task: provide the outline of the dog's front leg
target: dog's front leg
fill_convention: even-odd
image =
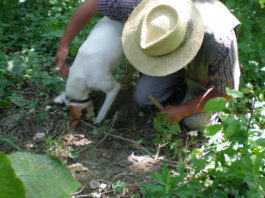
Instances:
[[[95,124],[96,123],[101,123],[104,119],[108,112],[118,93],[120,89],[121,86],[120,85],[117,81],[113,81],[113,89],[112,89],[108,92],[104,92],[106,93],[106,97],[102,107],[101,108],[97,116]]]

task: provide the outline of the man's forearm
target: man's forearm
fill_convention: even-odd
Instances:
[[[98,13],[98,0],[87,0],[80,6],[79,6],[75,13],[73,15],[69,23],[61,40],[60,45],[62,47],[68,47],[72,41],[75,37],[85,25],[89,23],[94,16]]]
[[[223,97],[227,99],[227,100],[231,100],[231,97],[225,94],[219,93],[217,92],[213,89],[209,89],[209,90],[202,94],[196,97],[184,104],[180,106],[185,114],[184,117],[186,117],[194,114],[199,113],[204,111],[204,107],[208,100],[209,100],[212,98],[219,97]]]

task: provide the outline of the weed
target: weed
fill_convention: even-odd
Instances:
[[[57,157],[61,155],[67,150],[63,140],[62,136],[60,136],[56,139],[54,139],[50,136],[48,136],[45,141],[46,147],[45,151],[47,154],[57,156]]]
[[[216,98],[212,99],[205,105],[205,109],[209,112],[214,112],[219,111],[221,122],[203,129],[203,134],[209,138],[208,142],[201,147],[190,152],[186,152],[173,140],[171,134],[175,135],[177,132],[176,128],[170,129],[171,125],[165,123],[164,118],[156,118],[154,121],[155,128],[160,132],[158,139],[160,143],[166,142],[173,147],[168,149],[172,152],[177,151],[186,154],[179,158],[178,167],[178,174],[172,174],[164,164],[162,173],[154,173],[150,175],[154,181],[140,186],[142,194],[146,197],[170,197],[174,195],[181,197],[264,197],[265,193],[265,185],[264,181],[265,169],[265,152],[264,121],[265,116],[264,112],[265,102],[259,99],[260,92],[256,92],[252,89],[251,91],[253,95],[249,94],[245,95],[241,92],[227,89],[227,93],[233,97],[233,99],[227,108],[227,101],[223,98]]]

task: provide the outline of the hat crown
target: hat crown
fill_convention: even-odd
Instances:
[[[180,46],[181,42],[184,40],[187,22],[187,20],[182,15],[179,10],[174,7],[167,5],[160,4],[154,7],[143,17],[142,22],[140,28],[141,28],[140,33],[140,46],[143,51],[147,54],[151,56],[159,56],[167,54],[171,52]]]
[[[163,76],[171,74],[179,70],[188,64],[195,56],[198,52],[203,41],[204,31],[203,23],[199,12],[193,4],[191,0],[142,0],[136,7],[129,17],[125,24],[122,35],[122,45],[126,56],[133,66],[142,73],[153,76]]]

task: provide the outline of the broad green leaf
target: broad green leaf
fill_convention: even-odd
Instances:
[[[218,112],[223,110],[226,109],[227,100],[225,98],[221,97],[218,97],[210,99],[206,104],[205,103],[204,110],[207,112]]]
[[[24,186],[22,182],[19,178],[17,178],[13,169],[11,165],[11,163],[7,156],[4,153],[0,152],[0,197],[3,198],[25,198],[25,191]]]
[[[197,160],[195,164],[196,168],[195,170],[195,174],[199,173],[205,166],[207,162],[206,159],[201,159],[203,160]]]
[[[265,138],[260,138],[256,140],[256,143],[260,146],[265,147]]]
[[[15,170],[16,174],[23,182],[25,186],[27,198],[62,198],[70,198],[74,192],[76,192],[81,185],[77,180],[73,178],[70,172],[57,158],[45,155],[39,155],[28,153],[18,152],[13,154],[9,155],[9,157]]]
[[[245,87],[240,90],[245,94],[248,94],[253,90],[247,87]]]
[[[205,166],[207,162],[206,159],[197,159],[196,156],[192,156],[192,158],[190,162],[194,164],[196,168],[195,169],[195,174],[199,173]]]
[[[216,168],[219,162],[220,162],[223,167],[225,166],[225,160],[224,153],[223,152],[218,152],[220,153],[217,153],[215,162],[215,166]]]
[[[265,7],[265,0],[259,0],[259,3],[262,9],[263,8]]]
[[[225,136],[229,139],[235,135],[237,134],[235,133],[239,133],[241,126],[241,125],[240,121],[237,120],[233,118],[229,118],[225,120],[224,125],[224,132]]]
[[[261,167],[262,168],[264,164],[263,159],[264,161],[264,156],[260,155],[253,155],[252,157],[253,171],[255,171],[258,175]]]
[[[210,126],[205,129],[204,130],[203,132],[205,136],[213,136],[214,135],[222,129],[222,125],[220,124],[216,124],[211,126]]]
[[[26,100],[22,97],[18,96],[14,94],[9,97],[10,101],[17,105],[17,106],[22,107],[26,105],[28,101]]]
[[[22,56],[18,55],[13,55],[15,56],[9,57],[10,59],[6,65],[5,67],[6,67],[5,69],[12,73],[12,74],[16,76],[21,77],[25,74],[27,68],[27,64],[26,66],[25,61]]]
[[[241,92],[233,89],[231,89],[227,87],[226,90],[227,95],[229,95],[233,97],[234,98],[243,98],[244,96],[245,95]]]

